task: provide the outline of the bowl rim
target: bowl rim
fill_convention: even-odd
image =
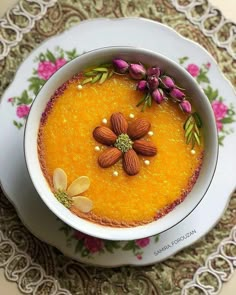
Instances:
[[[145,238],[162,233],[176,226],[191,214],[201,202],[208,191],[214,177],[217,166],[219,154],[219,147],[217,134],[218,134],[216,125],[210,103],[206,96],[192,76],[186,71],[176,62],[164,55],[152,50],[135,46],[124,46],[120,45],[118,46],[107,46],[90,50],[69,61],[58,70],[49,78],[36,95],[32,103],[26,122],[23,137],[23,149],[27,170],[34,187],[41,199],[50,211],[62,221],[71,227],[86,234],[97,238],[109,240],[131,240]],[[82,218],[74,214],[69,210],[71,214],[75,215],[78,220],[82,220],[86,222],[106,229],[106,228],[118,233],[118,235],[114,234],[110,237],[110,232],[108,234],[100,234],[100,231],[96,231],[92,232],[82,227],[79,228],[67,220],[62,214],[55,210],[54,206],[50,203],[49,196],[44,197],[40,193],[36,182],[31,173],[31,165],[28,156],[28,146],[27,142],[28,134],[30,131],[29,122],[32,116],[33,111],[32,110],[42,91],[52,81],[52,77],[59,75],[62,70],[66,67],[68,67],[79,59],[90,54],[95,54],[107,50],[112,50],[116,50],[131,51],[135,50],[140,52],[142,54],[151,54],[164,60],[173,65],[180,71],[186,75],[198,89],[205,98],[205,102],[210,107],[208,112],[214,121],[214,138],[216,143],[214,161],[213,167],[209,181],[202,195],[190,211],[181,218],[176,221],[170,226],[160,231],[150,232],[141,235],[137,233],[135,229],[145,227],[145,228],[150,224],[157,222],[159,219],[143,225],[132,227],[124,227],[120,228],[101,225]],[[48,103],[51,99],[51,95],[47,101]],[[45,177],[41,169],[42,176]],[[50,189],[48,193],[52,193]],[[130,231],[132,231],[132,235],[130,235]],[[57,87],[54,92],[59,88]],[[184,202],[183,200],[179,205]],[[67,210],[64,206],[60,204],[62,206]],[[168,215],[168,212],[164,217]]]

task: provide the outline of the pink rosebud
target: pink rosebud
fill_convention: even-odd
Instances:
[[[151,90],[153,90],[157,88],[159,84],[158,78],[155,76],[149,76],[147,80],[148,84],[148,88]]]
[[[186,100],[185,100],[183,101],[182,101],[179,105],[182,111],[186,113],[189,113],[190,114],[192,109],[191,106],[190,102]]]
[[[113,66],[114,66],[116,71],[119,73],[123,74],[126,73],[129,67],[129,64],[125,61],[121,59],[114,59],[113,62]]]
[[[177,88],[175,88],[170,91],[170,96],[175,100],[179,102],[183,101],[185,99],[185,95],[182,91]]]
[[[164,88],[165,89],[170,90],[174,88],[175,87],[175,83],[174,83],[173,79],[168,76],[162,76],[160,79],[160,86]]]
[[[187,67],[187,71],[194,77],[198,76],[200,71],[200,68],[195,64],[189,64]]]
[[[136,80],[139,80],[145,77],[146,75],[146,71],[143,65],[139,64],[130,64],[129,71],[131,77]]]
[[[43,61],[39,63],[37,71],[39,78],[44,79],[42,80],[47,80],[56,72],[57,68],[55,64],[49,61]]]
[[[23,104],[23,105],[18,106],[16,110],[16,113],[19,118],[23,118],[27,117],[28,113],[29,115],[30,107],[28,106]]]
[[[142,248],[146,247],[150,242],[150,238],[146,237],[148,238],[145,238],[139,239],[135,241],[136,245]]]
[[[161,73],[161,69],[159,67],[153,66],[155,67],[151,67],[147,69],[147,75],[150,76],[156,76],[157,78],[159,77]]]
[[[137,85],[137,90],[141,91],[145,91],[147,88],[147,81],[145,80],[140,80]]]
[[[84,240],[84,245],[90,253],[95,253],[100,251],[103,247],[103,241],[100,239],[90,236],[86,236],[86,238]]]
[[[58,58],[60,59],[57,59],[55,63],[56,67],[57,70],[62,67],[62,66],[66,64],[67,61],[63,58]]]
[[[164,99],[164,95],[162,89],[155,89],[152,93],[152,97],[156,102],[156,103],[160,104]]]

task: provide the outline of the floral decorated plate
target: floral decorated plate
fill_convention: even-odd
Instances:
[[[33,52],[20,67],[13,82],[4,94],[0,107],[0,136],[1,140],[0,145],[0,178],[2,187],[9,199],[14,205],[21,219],[34,235],[46,242],[56,247],[66,255],[83,262],[107,267],[130,264],[139,265],[154,263],[164,259],[196,241],[210,230],[219,219],[227,205],[230,195],[235,187],[235,181],[232,176],[236,161],[233,153],[236,142],[235,121],[236,98],[233,89],[220,72],[213,58],[200,46],[182,37],[168,27],[152,21],[136,18],[113,20],[103,19],[83,22],[62,34],[50,39]],[[38,196],[30,180],[25,164],[23,150],[23,137],[25,122],[32,102],[41,87],[53,73],[67,62],[82,53],[93,49],[113,45],[123,45],[147,48],[165,55],[179,63],[196,79],[211,102],[214,111],[219,133],[220,152],[216,172],[212,183],[206,195],[198,207],[182,222],[158,236],[132,241],[113,241],[97,239],[75,231],[56,218],[47,208]],[[158,36],[163,42],[157,42],[153,36]],[[96,38],[102,30],[104,38]]]

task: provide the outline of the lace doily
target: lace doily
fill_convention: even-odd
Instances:
[[[58,0],[24,0],[26,1],[20,0],[12,9],[7,11],[4,18],[0,18],[0,60],[6,57],[12,47],[16,46],[22,39],[23,35],[29,32],[34,26],[36,21],[41,19],[46,13],[48,8],[53,6]],[[7,30],[11,32],[8,35],[6,32]]]
[[[212,253],[207,259],[204,267],[198,268],[192,280],[185,285],[182,290],[182,295],[192,294],[193,290],[196,289],[203,292],[203,294],[208,295],[214,295],[219,294],[222,288],[222,282],[226,282],[230,280],[234,272],[236,265],[236,258],[235,254],[236,244],[236,226],[231,230],[230,236],[222,241],[218,247],[216,252]],[[215,286],[210,285],[205,278],[210,275],[216,282]]]
[[[193,24],[198,25],[202,32],[207,36],[212,38],[217,46],[221,47],[226,49],[229,54],[234,58],[236,58],[236,25],[231,21],[226,19],[217,8],[212,5],[206,0],[194,0],[188,1],[176,0],[172,0],[173,4],[177,10],[185,14],[188,20],[192,22]]]
[[[51,295],[69,295],[71,294],[68,290],[62,289],[57,281],[53,277],[46,275],[44,270],[39,264],[33,263],[29,255],[24,252],[19,250],[16,246],[14,242],[4,236],[2,232],[0,232],[0,251],[4,252],[7,256],[7,259],[3,261],[0,261],[0,267],[4,268],[4,273],[6,278],[10,281],[14,281],[18,283],[18,287],[20,291],[26,294],[39,294],[43,290]]]

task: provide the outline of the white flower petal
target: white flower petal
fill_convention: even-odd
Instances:
[[[73,197],[73,205],[82,212],[85,213],[87,213],[91,211],[93,206],[93,202],[89,198],[81,196],[75,196],[77,197]]]
[[[58,190],[66,190],[67,186],[67,176],[63,169],[59,168],[56,168],[53,173],[53,184],[55,189]]]
[[[81,176],[74,180],[68,188],[67,192],[69,196],[73,196],[78,195],[82,193],[88,189],[90,185],[90,179],[86,176]]]

